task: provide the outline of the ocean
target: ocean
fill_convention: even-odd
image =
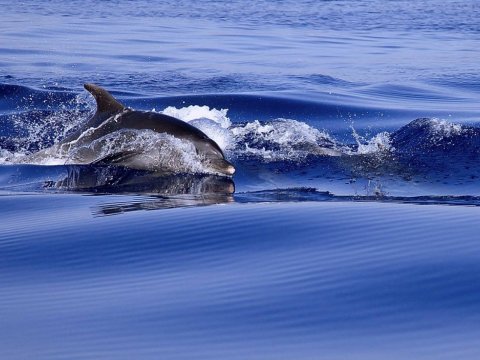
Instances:
[[[0,359],[476,359],[480,357],[480,70],[480,3],[474,0],[368,0],[127,1],[0,1],[3,16],[0,26]],[[117,131],[90,144],[66,149],[57,144],[82,127],[96,111],[95,99],[82,87],[87,82],[103,87],[129,108],[174,116],[203,131],[221,147],[227,160],[235,166],[235,175],[227,176],[212,171],[187,141],[146,129]],[[133,169],[113,163],[118,155],[135,151],[150,161],[151,170]],[[94,163],[80,160],[87,154],[97,154]]]

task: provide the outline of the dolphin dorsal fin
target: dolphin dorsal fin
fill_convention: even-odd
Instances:
[[[84,84],[84,88],[91,93],[94,97],[96,101],[97,105],[97,113],[115,114],[121,112],[126,109],[124,105],[117,101],[109,92],[102,88],[94,84],[87,83]]]

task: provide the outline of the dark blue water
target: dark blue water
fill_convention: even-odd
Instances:
[[[475,0],[379,1],[161,1],[50,1],[0,2],[2,17],[0,24],[0,358],[5,359],[440,359],[479,359],[480,317],[480,182],[480,4]],[[82,87],[88,81],[103,86],[128,107],[173,115],[199,128],[218,143],[237,170],[232,178],[210,172],[182,141],[140,130],[127,139],[116,133],[96,145],[107,160],[120,149],[158,150],[158,158],[151,159],[161,171],[135,170],[106,163],[85,163],[78,160],[85,148],[60,151],[57,144],[81,127],[95,111],[95,101]],[[38,150],[53,149],[45,158],[34,157]]]

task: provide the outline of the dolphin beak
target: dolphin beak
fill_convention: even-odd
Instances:
[[[231,165],[229,165],[225,170],[226,174],[231,175],[233,175],[235,172],[235,168]]]

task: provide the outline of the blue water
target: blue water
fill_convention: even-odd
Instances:
[[[480,227],[478,220],[480,213],[480,5],[476,0],[268,1],[61,1],[1,2],[0,33],[0,359],[478,359],[480,355]],[[95,111],[95,100],[82,88],[85,82],[97,83],[132,109],[169,113],[201,129],[221,146],[237,171],[232,178],[209,172],[177,142],[139,131],[132,144],[113,135],[115,147],[159,148],[159,166],[173,166],[173,173],[141,171],[112,165],[77,163],[78,152],[54,153],[40,161],[31,154],[54,146],[83,125]],[[101,150],[106,157],[116,150],[105,145]]]

